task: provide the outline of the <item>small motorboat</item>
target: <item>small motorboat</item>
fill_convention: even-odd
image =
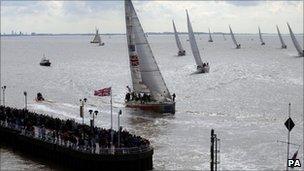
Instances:
[[[40,62],[40,65],[43,66],[50,66],[51,64],[50,60],[48,59],[46,59],[45,55],[44,55]]]

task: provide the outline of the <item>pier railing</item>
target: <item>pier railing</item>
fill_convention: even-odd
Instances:
[[[18,132],[20,135],[35,139],[59,146],[77,151],[84,153],[93,154],[107,155],[122,154],[135,154],[147,152],[152,150],[153,148],[149,145],[145,145],[138,147],[134,147],[124,148],[126,147],[120,148],[115,147],[109,148],[105,148],[99,147],[99,143],[95,143],[95,147],[91,147],[87,145],[82,146],[73,144],[69,141],[65,141],[59,138],[55,138],[51,135],[47,133],[45,134],[37,133],[36,129],[40,129],[37,127],[35,127],[35,131],[28,131],[22,126],[12,123],[4,121],[0,121],[0,127],[2,127],[10,129]]]

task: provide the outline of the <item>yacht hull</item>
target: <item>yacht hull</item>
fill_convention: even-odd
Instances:
[[[168,113],[175,114],[175,102],[165,103],[140,103],[140,101],[136,102],[132,101],[128,102],[126,102],[126,107],[131,108],[137,108],[146,111],[152,111],[158,113]]]
[[[179,51],[178,54],[178,56],[185,56],[186,54],[186,52],[184,51]]]
[[[40,63],[41,66],[51,66],[51,63],[49,62],[45,63]]]
[[[209,73],[210,67],[208,66],[209,67],[205,67],[197,69],[197,73]]]

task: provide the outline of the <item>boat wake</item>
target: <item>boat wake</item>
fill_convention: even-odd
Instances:
[[[53,103],[45,102],[38,102],[40,103],[36,103],[29,105],[29,109],[38,113],[46,113],[51,116],[56,117],[58,117],[64,119],[74,119],[80,121],[81,121],[81,119],[75,109],[77,107],[75,106],[64,104]]]
[[[216,75],[213,76],[215,77],[219,76],[218,80],[222,80],[223,81],[215,82],[211,82],[211,83],[208,87],[208,84],[206,90],[212,90],[222,88],[225,86],[235,83],[238,81],[245,80],[249,78],[248,72],[246,68],[244,67],[232,65],[233,66],[228,66],[227,71],[228,72],[223,73],[219,73]],[[230,73],[234,73],[233,75]]]

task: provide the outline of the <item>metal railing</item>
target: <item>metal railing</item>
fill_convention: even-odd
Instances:
[[[120,148],[113,147],[111,148],[103,148],[99,147],[99,143],[95,143],[95,147],[92,147],[88,145],[78,145],[74,144],[69,141],[65,141],[59,138],[55,138],[51,135],[50,135],[52,131],[46,131],[44,134],[38,133],[38,135],[36,131],[28,131],[22,126],[12,123],[5,121],[0,121],[0,126],[6,128],[16,131],[18,131],[18,134],[41,141],[60,146],[65,148],[70,149],[84,153],[93,154],[107,155],[112,154],[112,155],[117,154],[135,154],[147,152],[152,150],[153,148],[149,145],[144,145],[140,147]],[[36,130],[41,128],[35,126]]]

